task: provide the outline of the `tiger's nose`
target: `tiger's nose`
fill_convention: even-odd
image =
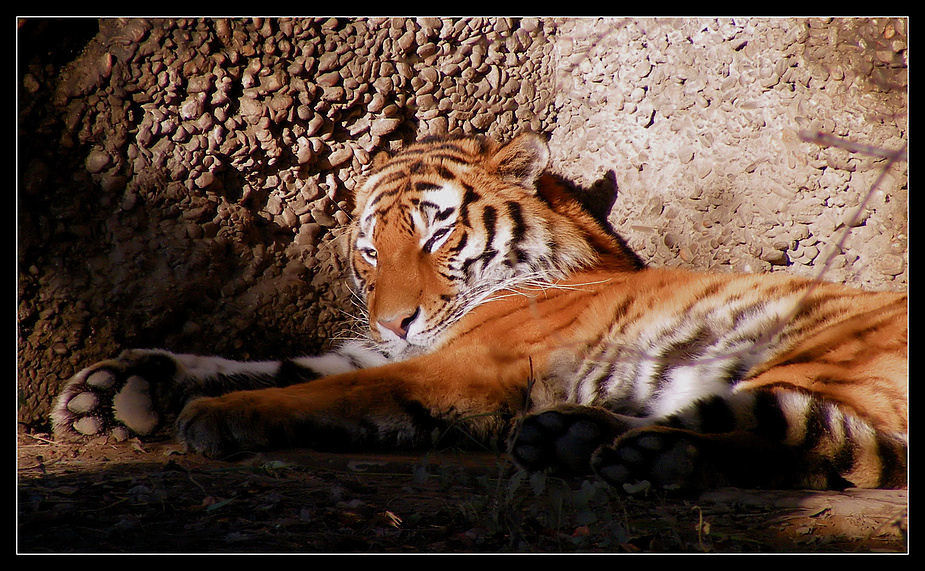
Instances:
[[[382,319],[378,320],[379,325],[391,331],[404,340],[408,334],[408,329],[413,321],[417,318],[420,312],[420,308],[417,308],[413,313],[407,314],[401,314],[391,319]]]

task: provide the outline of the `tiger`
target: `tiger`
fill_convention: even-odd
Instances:
[[[361,335],[319,355],[260,361],[241,361],[153,349],[133,349],[84,369],[66,382],[50,413],[56,438],[145,437],[167,429],[192,453],[220,459],[241,452],[301,447],[332,451],[429,449],[448,435],[484,443],[497,443],[518,470],[595,477],[618,489],[643,485],[672,491],[721,487],[839,489],[851,487],[901,488],[907,486],[907,293],[865,290],[781,273],[757,274],[698,271],[645,264],[610,225],[586,207],[579,188],[551,171],[547,137],[526,131],[502,143],[485,136],[427,137],[375,157],[353,196],[353,212],[347,233],[349,273],[363,309]]]

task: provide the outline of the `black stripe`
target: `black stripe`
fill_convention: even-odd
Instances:
[[[757,422],[756,433],[772,441],[782,441],[786,439],[788,425],[787,420],[774,393],[769,391],[757,391],[755,394],[755,400],[753,406],[754,415]]]
[[[459,241],[456,246],[452,247],[449,251],[453,254],[457,254],[463,250],[467,244],[468,238],[467,239],[468,234],[466,232],[462,232]]]
[[[458,163],[468,163],[471,159],[467,156],[462,156],[458,154],[446,153],[434,153],[430,154],[428,158],[432,159],[436,159],[447,160]]]
[[[354,369],[359,370],[364,368],[364,365],[353,356],[354,355],[337,352],[336,354],[341,357],[347,360]]]
[[[440,205],[430,201],[420,201],[417,199],[412,199],[412,204],[418,204],[422,207],[431,209],[435,211],[435,214],[433,215],[434,221],[442,221],[448,218],[456,211],[456,207],[448,207],[442,210]]]
[[[492,246],[492,242],[495,236],[497,215],[495,207],[490,206],[486,206],[483,212],[483,222],[486,233],[486,248],[480,255],[464,260],[461,269],[465,274],[469,274],[469,267],[475,262],[481,260],[483,269],[498,253]]]
[[[451,216],[455,211],[455,207],[450,207],[438,212],[435,216],[436,221],[441,221],[445,220]]]
[[[425,181],[418,181],[414,183],[414,189],[422,192],[441,189],[443,186]]]
[[[453,172],[449,169],[442,165],[435,165],[433,168],[439,176],[445,179],[452,180],[456,178]]]
[[[606,402],[607,398],[611,391],[608,381],[612,379],[616,363],[610,362],[603,370],[600,374],[590,381],[592,387],[597,395],[596,400]],[[622,412],[615,409],[614,405],[608,403],[607,408],[614,412]],[[583,377],[583,383],[588,383],[588,376]],[[600,351],[596,352],[599,356]]]
[[[699,293],[691,298],[689,302],[679,310],[678,314],[688,314],[694,307],[703,302],[703,300],[711,297],[720,292],[722,285],[721,283],[711,283]]]
[[[906,473],[907,461],[907,451],[906,447],[896,440],[887,437],[878,432],[876,441],[877,445],[878,455],[881,461],[881,467],[879,481],[880,487],[900,487],[907,484],[907,477]]]
[[[406,210],[405,209],[403,219],[405,223],[403,229],[405,233],[412,236],[415,234],[416,228],[414,219],[410,211]]]
[[[376,183],[376,187],[386,186],[398,180],[405,178],[408,174],[401,170],[397,170],[386,174],[382,174],[380,179]]]
[[[851,433],[851,423],[847,414],[841,415],[841,431],[845,436],[835,453],[832,456],[831,462],[833,470],[836,474],[845,474],[851,470],[854,465],[856,460],[857,444],[853,441]]]
[[[828,424],[826,421],[826,413],[824,405],[817,398],[811,398],[809,408],[805,415],[804,438],[800,446],[804,450],[811,450],[817,446],[827,432]]]
[[[403,153],[390,161],[390,166],[409,165],[406,167],[411,173],[419,174],[427,171],[428,167],[432,167],[436,169],[441,168],[441,164],[436,161],[449,161],[461,164],[465,164],[469,162],[470,158],[449,153]]]
[[[495,208],[489,205],[484,208],[482,219],[487,236],[486,241],[486,246],[490,248],[494,239],[496,230],[497,212]]]
[[[653,374],[655,381],[655,386],[661,389],[665,384],[670,382],[670,372],[679,366],[690,365],[696,358],[701,356],[704,350],[716,343],[715,333],[704,325],[700,325],[691,335],[681,340],[670,343],[661,350],[657,356],[656,368]]]
[[[460,205],[460,222],[467,227],[471,227],[471,224],[469,220],[469,207],[472,203],[480,200],[481,196],[470,186],[462,182],[464,189],[464,193],[462,201]]]
[[[464,189],[464,194],[462,204],[463,207],[467,206],[471,203],[481,200],[481,197],[470,185],[463,183]]]
[[[416,144],[408,147],[401,152],[398,157],[409,155],[420,155],[432,153],[436,151],[455,151],[462,160],[466,160],[469,154],[467,150],[452,140],[445,140],[441,141],[438,139],[431,140],[423,139]]]
[[[448,231],[449,233],[449,228],[441,228],[432,234],[425,243],[421,249],[426,253],[430,253],[433,251],[435,242],[436,242],[445,236]]]
[[[714,396],[697,402],[696,405],[697,414],[700,419],[699,431],[706,433],[721,433],[733,431],[736,427],[736,421],[734,413],[726,400],[720,396]]]
[[[395,188],[393,189],[379,192],[367,203],[366,208],[368,208],[378,203],[382,198],[396,195],[401,192],[401,188]]]
[[[482,261],[482,268],[488,265],[498,252],[492,248],[488,248],[480,255],[464,260],[461,267],[463,273],[468,275],[470,266],[477,261]]]
[[[513,228],[512,232],[513,236],[513,241],[517,243],[521,242],[525,236],[527,230],[522,211],[522,207],[519,203],[512,201],[508,201],[506,204],[508,211],[508,213],[513,223]]]
[[[320,374],[313,370],[298,364],[291,360],[282,360],[275,379],[277,386],[286,386],[311,381],[320,378]]]

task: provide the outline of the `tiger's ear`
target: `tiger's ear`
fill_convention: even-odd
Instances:
[[[547,169],[549,158],[549,151],[546,141],[541,135],[527,132],[519,135],[496,151],[490,160],[490,164],[501,177],[510,182],[534,189],[537,178]]]

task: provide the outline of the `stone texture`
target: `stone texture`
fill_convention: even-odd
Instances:
[[[345,278],[342,235],[352,209],[351,194],[376,153],[426,134],[484,134],[501,139],[528,129],[549,134],[553,170],[587,188],[604,181],[617,190],[607,212],[613,226],[649,263],[731,271],[784,271],[875,288],[902,289],[908,284],[907,170],[901,161],[870,191],[886,161],[870,151],[897,149],[907,142],[907,19],[751,18],[747,19],[469,18],[256,19],[78,19],[25,21],[20,27],[22,88],[19,93],[19,273],[18,294],[20,422],[41,427],[58,386],[80,368],[130,347],[157,347],[238,358],[270,358],[317,351],[350,327],[351,297]],[[860,146],[865,152],[806,141],[803,133],[818,131]]]

